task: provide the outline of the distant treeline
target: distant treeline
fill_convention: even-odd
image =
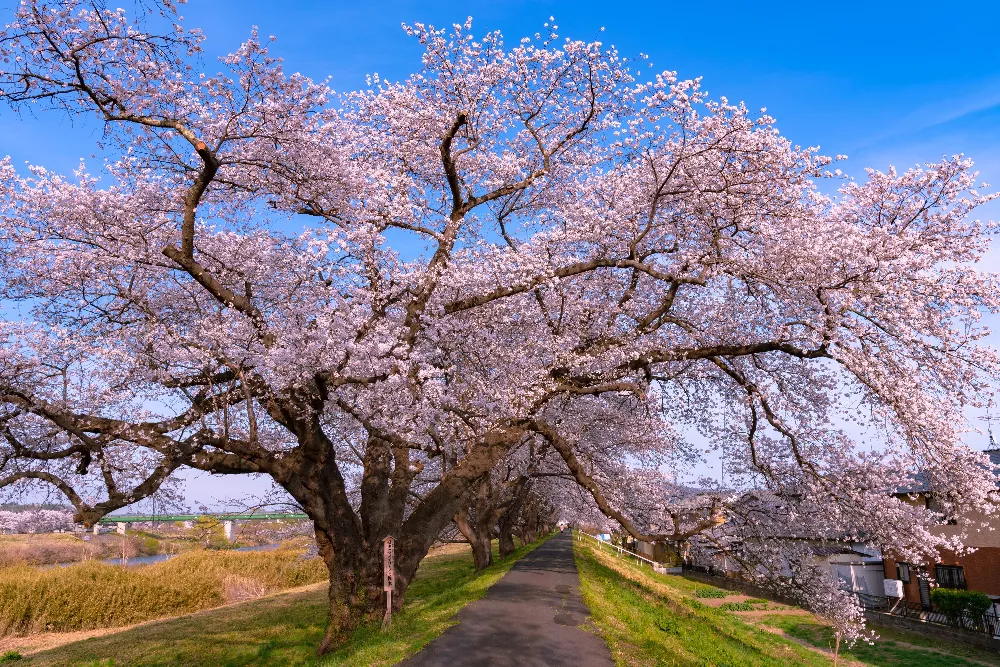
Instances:
[[[0,504],[0,511],[13,512],[17,513],[22,512],[31,512],[40,510],[57,511],[65,511],[72,512],[73,508],[71,506],[52,503],[43,503],[39,504]]]

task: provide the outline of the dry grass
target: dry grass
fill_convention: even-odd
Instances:
[[[104,557],[104,546],[94,541],[84,541],[78,537],[68,534],[41,534],[37,535],[10,535],[0,536],[0,567],[18,564],[40,565],[64,562],[74,562]]]
[[[328,575],[320,559],[302,559],[300,551],[282,550],[266,552],[189,552],[162,563],[132,568],[122,568],[95,562],[82,563],[61,568],[36,568],[24,565],[0,568],[0,636],[72,631],[125,626],[151,619],[176,615],[218,606],[230,600],[230,596],[251,596],[321,581]]]
[[[279,594],[173,619],[145,623],[132,629],[74,643],[39,653],[24,651],[28,665],[119,665],[215,667],[222,665],[259,666],[351,665],[369,667],[393,665],[416,652],[456,622],[455,613],[466,604],[481,597],[517,560],[537,545],[521,547],[508,559],[500,559],[480,574],[474,573],[469,545],[448,545],[434,549],[423,561],[406,595],[406,604],[387,631],[381,631],[378,621],[358,628],[334,653],[318,660],[314,652],[323,634],[328,608],[326,587],[316,586],[301,592]]]
[[[268,592],[266,586],[259,580],[244,576],[233,574],[227,574],[223,579],[223,597],[227,603],[239,602],[263,597]]]

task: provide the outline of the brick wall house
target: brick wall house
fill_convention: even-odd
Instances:
[[[886,580],[893,579],[902,581],[903,599],[926,607],[930,605],[929,594],[934,587],[958,588],[983,592],[991,597],[996,605],[1000,606],[1000,518],[968,515],[936,528],[935,533],[946,536],[957,535],[963,530],[963,524],[970,522],[987,522],[993,530],[972,530],[965,540],[965,544],[976,549],[973,553],[960,556],[950,553],[942,553],[938,562],[926,564],[916,564],[896,561],[889,549],[884,555],[884,572]],[[919,478],[910,489],[901,489],[897,497],[908,502],[934,508],[934,494]],[[1000,449],[991,449],[986,451],[994,465],[1000,465]]]

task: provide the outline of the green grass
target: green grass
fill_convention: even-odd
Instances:
[[[799,613],[770,613],[758,618],[739,617],[735,612],[789,609],[782,605],[758,598],[726,603],[714,608],[695,598],[723,597],[711,591],[721,590],[681,576],[656,574],[631,562],[598,551],[589,542],[574,542],[581,576],[581,587],[598,629],[606,638],[618,665],[638,666],[651,665],[831,665],[833,656],[814,652],[759,627],[765,625],[782,630],[786,636],[820,649],[831,650],[834,644],[832,631],[816,617]],[[874,645],[862,643],[841,651],[844,661],[876,667],[968,667],[974,665],[1000,665],[1000,654],[989,649],[955,644],[924,635],[891,629],[875,628],[879,638]],[[726,596],[738,594],[725,591]]]
[[[1000,655],[990,650],[952,644],[910,633],[903,633],[887,629],[875,628],[879,638],[873,646],[859,641],[854,647],[842,651],[843,657],[878,667],[965,667],[984,664],[1000,664]],[[827,648],[833,645],[834,638],[830,628],[814,620],[797,615],[783,615],[777,614],[764,617],[761,622],[781,629],[790,636],[807,642],[815,646]]]
[[[727,591],[717,588],[709,586],[704,586],[695,589],[694,592],[695,597],[700,598],[724,598],[731,594]]]
[[[763,609],[767,609],[768,605],[766,600],[760,599],[750,599],[740,602],[728,602],[719,606],[718,609],[725,611],[747,612],[756,611]]]
[[[86,562],[65,567],[37,568],[24,565],[0,568],[0,635],[28,635],[44,631],[61,632],[124,626],[152,619],[196,611],[274,591],[322,581],[328,577],[325,566],[319,558],[303,559],[300,551],[281,549],[267,552],[189,552],[158,564],[126,568],[95,562]]]
[[[795,665],[828,665],[831,661],[824,656],[774,634],[751,626],[730,613],[710,607],[688,596],[704,586],[676,576],[654,574],[650,570],[596,551],[588,544],[574,541],[576,559],[581,578],[581,591],[591,610],[593,621],[606,640],[618,665],[675,665],[682,666],[725,665],[729,667],[745,667]]]
[[[507,572],[514,561],[535,548],[539,543],[519,548],[510,558],[498,562],[479,575],[475,575],[469,550],[426,558],[407,592],[405,608],[395,616],[388,632],[381,632],[377,625],[358,628],[340,649],[320,660],[313,654],[323,635],[327,607],[325,587],[298,593],[286,594],[170,620],[153,623],[105,637],[86,640],[27,657],[22,665],[183,665],[187,666],[284,665],[391,665],[414,653],[455,623],[453,616],[466,604],[483,596],[488,588]]]

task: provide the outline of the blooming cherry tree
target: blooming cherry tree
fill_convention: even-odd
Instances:
[[[815,186],[833,160],[782,138],[768,115],[704,95],[698,81],[679,80],[671,71],[643,77],[611,47],[539,34],[510,47],[497,32],[473,37],[470,22],[442,31],[418,24],[405,29],[426,47],[420,71],[400,83],[372,78],[365,89],[343,94],[284,69],[255,34],[210,74],[199,62],[201,34],[182,27],[171,6],[135,19],[101,3],[24,1],[0,37],[0,96],[15,109],[54,109],[103,121],[107,162],[69,175],[0,163],[0,292],[10,306],[0,326],[0,487],[51,484],[66,496],[85,525],[154,493],[179,469],[271,476],[312,518],[320,553],[330,569],[330,622],[321,652],[351,628],[382,613],[381,540],[397,537],[396,605],[401,605],[420,559],[485,475],[524,448],[547,446],[582,491],[640,540],[677,540],[692,528],[637,523],[613,465],[658,464],[683,448],[680,424],[695,425],[725,450],[741,484],[776,488],[829,511],[829,524],[886,538],[897,524],[915,519],[906,548],[927,553],[931,515],[917,513],[884,493],[916,466],[932,476],[949,512],[988,506],[993,483],[982,458],[959,446],[962,408],[979,400],[998,368],[977,317],[998,307],[992,278],[975,269],[995,227],[969,218],[991,196],[977,192],[970,161],[958,157],[902,173],[876,172],[828,197]],[[863,456],[843,420],[867,421],[880,427],[882,454]],[[717,506],[704,515],[685,511],[683,520],[717,524]]]

